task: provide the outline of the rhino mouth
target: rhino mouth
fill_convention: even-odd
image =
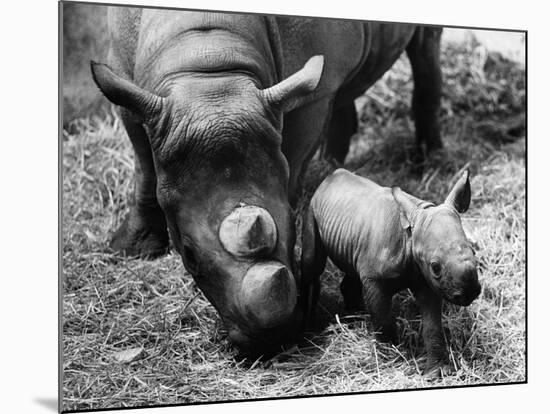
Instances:
[[[289,346],[296,343],[299,338],[300,315],[296,315],[296,319],[283,326],[268,330],[261,330],[252,332],[235,324],[228,329],[228,338],[232,345],[237,349],[239,357],[250,359],[255,359],[260,358],[267,359],[283,351]]]
[[[445,295],[447,300],[452,303],[456,305],[463,306],[468,306],[480,295],[481,291],[481,286],[478,282],[474,284],[470,285],[463,289],[453,291],[453,292]]]

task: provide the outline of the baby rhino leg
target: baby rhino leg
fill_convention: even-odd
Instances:
[[[448,374],[452,369],[449,364],[448,357],[443,331],[441,316],[441,299],[427,287],[414,292],[422,313],[422,333],[424,342],[427,352],[427,360],[423,375],[433,378]]]
[[[349,274],[349,273],[344,275],[344,277],[340,285],[340,290],[343,296],[345,305],[347,311],[352,312],[359,312],[365,310],[362,290],[363,290],[362,284],[360,279],[357,275]]]
[[[397,343],[397,335],[395,321],[391,309],[393,292],[383,286],[382,282],[365,278],[364,289],[365,303],[375,329],[378,333],[378,339],[385,342]]]

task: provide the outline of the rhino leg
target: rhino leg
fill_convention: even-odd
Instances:
[[[315,316],[315,311],[320,291],[320,277],[324,270],[326,265],[327,256],[326,251],[322,243],[316,222],[311,207],[307,211],[304,215],[302,229],[301,275],[301,287],[300,291],[301,305],[303,306],[305,318],[304,319],[306,324],[312,322]]]
[[[282,150],[287,159],[289,166],[289,185],[288,187],[289,199],[292,206],[296,206],[301,194],[302,186],[302,179],[309,162],[325,136],[328,128],[327,117],[331,110],[332,106],[332,99],[324,99],[296,109],[286,114],[284,120]]]
[[[350,312],[359,312],[365,310],[363,295],[363,289],[362,284],[360,278],[356,275],[349,274],[345,274],[343,279],[340,285],[340,290],[343,296],[346,309]]]
[[[120,115],[132,144],[135,155],[135,181],[134,194],[129,201],[130,209],[122,224],[114,233],[111,240],[110,246],[113,251],[119,254],[130,257],[153,258],[166,253],[168,249],[169,241],[165,216],[158,203],[156,196],[156,176],[149,142],[143,126],[135,121],[130,112],[121,108]]]
[[[442,303],[440,298],[433,292],[428,287],[424,287],[414,292],[422,313],[422,334],[427,353],[427,361],[424,369],[424,373],[427,377],[436,378],[449,373],[451,370],[448,360],[448,354],[446,349],[442,326],[441,309]]]
[[[354,102],[352,101],[345,105],[341,106],[333,110],[332,117],[328,129],[328,134],[326,142],[326,146],[324,156],[327,160],[334,159],[340,164],[343,164],[349,150],[351,138],[357,131],[358,127],[357,113]]]
[[[414,88],[412,100],[412,111],[415,122],[417,144],[421,153],[425,154],[442,147],[438,118],[442,89],[442,74],[440,64],[440,41],[442,29],[435,27],[418,27],[406,50],[412,69]]]
[[[387,289],[381,281],[365,278],[363,285],[366,308],[370,315],[375,331],[378,332],[377,338],[384,342],[397,343],[397,336],[395,320],[392,314],[392,299],[394,292]]]

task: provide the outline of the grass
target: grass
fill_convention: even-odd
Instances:
[[[105,251],[110,234],[121,222],[127,209],[126,200],[132,189],[132,153],[122,125],[114,113],[99,117],[90,116],[74,121],[63,135],[63,410],[73,410],[369,391],[525,381],[525,131],[524,127],[525,79],[524,69],[495,55],[484,53],[475,43],[447,47],[442,56],[445,78],[445,90],[441,116],[445,149],[431,157],[420,171],[412,163],[414,126],[408,114],[411,86],[409,65],[403,58],[360,101],[360,130],[354,137],[346,165],[384,185],[398,184],[412,194],[441,203],[459,170],[468,165],[472,173],[472,205],[462,219],[476,244],[480,265],[481,295],[468,309],[445,304],[444,321],[447,343],[456,372],[440,380],[427,381],[418,373],[424,358],[418,309],[409,291],[395,297],[394,309],[398,322],[400,345],[395,348],[376,341],[365,314],[346,315],[338,289],[341,273],[329,263],[323,278],[323,287],[318,314],[322,322],[299,346],[291,348],[269,360],[241,361],[227,340],[220,319],[183,268],[181,261],[174,253],[153,261],[115,259]],[[307,173],[305,199],[331,167],[316,159]],[[137,360],[125,363],[117,362],[117,352],[135,348],[145,350]]]
[[[107,23],[107,10],[106,6],[78,3],[63,3],[63,63],[62,67],[63,73],[63,122],[65,126],[72,120],[84,116],[90,112],[102,109],[106,102],[95,85],[90,75],[90,60],[105,61],[106,54],[109,44],[109,39]]]

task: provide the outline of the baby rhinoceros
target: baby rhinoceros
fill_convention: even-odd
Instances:
[[[466,307],[480,294],[481,288],[477,273],[477,261],[472,247],[465,235],[459,215],[469,208],[471,194],[468,170],[463,174],[453,188],[443,204],[437,206],[405,193],[397,187],[384,187],[343,169],[338,169],[319,186],[312,199],[303,225],[302,275],[304,286],[314,281],[306,297],[308,310],[316,303],[319,292],[319,277],[324,270],[327,255],[345,275],[340,286],[348,310],[363,310],[365,305],[382,340],[396,342],[396,329],[391,310],[392,298],[396,292],[409,288],[414,294],[422,312],[422,333],[427,352],[427,363],[423,373],[429,376],[438,376],[450,370],[441,321],[442,299]]]

